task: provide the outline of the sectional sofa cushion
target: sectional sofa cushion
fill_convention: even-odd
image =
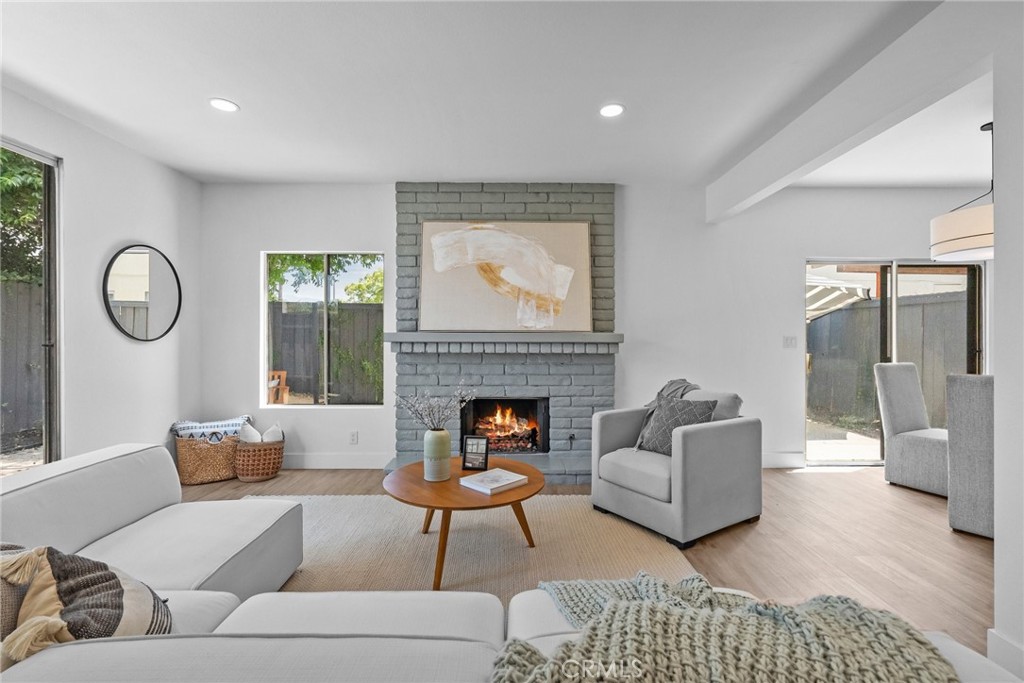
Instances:
[[[175,466],[166,449],[161,446],[129,443],[111,447],[72,457],[5,477],[2,498],[3,515],[0,519],[0,539],[27,547],[52,546],[65,553],[76,553],[89,544],[156,511],[181,502],[181,490]]]
[[[496,649],[485,642],[437,638],[355,637],[312,635],[171,635],[152,638],[122,638],[82,641],[54,646],[38,657],[32,657],[4,672],[4,683],[52,681],[135,683],[142,681],[187,681],[191,683],[252,683],[298,681],[305,683],[377,683],[392,682],[415,683],[485,683],[490,681]],[[440,627],[444,623],[444,613],[436,615]]]
[[[159,594],[165,601],[172,614],[172,633],[189,634],[212,633],[241,603],[238,597],[232,593],[219,591],[183,590],[161,590]]]
[[[474,592],[446,592],[397,591],[393,592],[266,593],[249,598],[216,629],[217,634],[265,633],[324,634],[351,636],[389,636],[404,638],[450,638],[484,643],[498,650],[503,645],[505,633],[504,610],[502,604],[494,595]]]
[[[210,501],[177,504],[157,511],[82,548],[80,554],[117,566],[158,590],[209,590],[230,592],[244,600],[252,595],[283,584],[302,560],[302,524],[301,505],[292,501],[267,498],[250,498],[242,500]]]

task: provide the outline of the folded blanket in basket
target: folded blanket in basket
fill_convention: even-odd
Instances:
[[[170,429],[175,437],[190,439],[204,439],[212,443],[217,443],[227,436],[238,436],[242,425],[252,423],[252,418],[248,415],[241,416],[224,420],[210,422],[182,421],[175,422]]]

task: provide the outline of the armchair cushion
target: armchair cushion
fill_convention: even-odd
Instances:
[[[671,454],[673,430],[678,427],[703,423],[711,421],[717,401],[694,401],[686,399],[674,399],[658,394],[655,411],[641,435],[638,447],[644,450],[669,455]]]
[[[630,448],[622,448],[602,456],[599,462],[599,471],[595,474],[604,480],[648,497],[665,502],[671,502],[671,457],[660,453]]]

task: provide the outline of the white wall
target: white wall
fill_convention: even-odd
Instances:
[[[62,398],[63,452],[65,457],[123,441],[165,442],[171,422],[198,406],[199,396],[195,359],[198,354],[198,264],[196,259],[199,211],[199,184],[5,87],[2,94],[2,136],[64,159],[60,191],[60,226],[63,394]],[[175,329],[163,340],[147,343],[131,340],[115,328],[105,313],[102,279],[107,262],[120,248],[135,243],[147,243],[164,251],[179,271],[184,291],[182,315]]]
[[[393,354],[385,347],[385,397],[383,406],[260,407],[266,379],[261,377],[261,251],[385,252],[385,332],[394,331],[395,194],[393,185],[258,185],[210,184],[202,188],[203,309],[202,314],[202,411],[193,417],[207,419],[250,413],[261,431],[278,421],[286,432],[286,467],[339,468],[381,467],[394,457],[395,435],[393,398],[395,367]],[[359,445],[349,445],[349,431],[359,431]]]
[[[844,189],[792,188],[781,192],[736,217],[716,225],[705,224],[703,189],[648,185],[622,185],[616,199],[616,329],[626,335],[617,362],[616,406],[623,407],[648,403],[666,380],[682,376],[709,389],[737,391],[744,399],[743,413],[762,418],[765,466],[799,466],[804,463],[805,263],[808,258],[928,258],[928,220],[970,194],[972,190]],[[782,336],[795,336],[799,343],[796,349],[783,349]]]
[[[988,637],[988,655],[1020,677],[1024,677],[1024,233],[1024,86],[1024,48],[1021,37],[1021,27],[1024,23],[1024,5],[1013,3],[1000,8],[1007,14],[999,24],[1001,41],[996,52],[994,68],[994,108],[995,254],[993,331],[991,349],[993,373],[995,377],[995,551],[994,555],[995,607],[995,624]]]

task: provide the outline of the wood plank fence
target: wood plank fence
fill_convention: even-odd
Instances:
[[[41,286],[29,283],[5,281],[0,284],[0,374],[0,418],[3,450],[41,445],[44,410],[44,390],[43,309],[44,291]]]
[[[122,301],[110,299],[109,304],[114,315],[120,326],[129,334],[138,339],[149,339],[148,327],[149,302],[141,301]]]
[[[839,425],[864,434],[879,435],[873,368],[879,357],[879,301],[864,301],[813,320],[807,326],[807,350],[810,368],[807,374],[807,408],[809,417],[814,420]],[[946,423],[945,394],[946,375],[953,373],[964,373],[966,366],[966,292],[946,293],[899,297],[897,344],[899,360],[916,363],[921,374],[926,406],[933,427],[944,427]]]
[[[381,404],[383,399],[383,306],[378,304],[331,303],[328,309],[330,347],[328,357],[329,372],[328,404]],[[321,393],[321,371],[323,351],[323,303],[293,303],[271,302],[269,308],[271,370],[287,370],[287,382],[291,394],[310,394],[315,402]]]

